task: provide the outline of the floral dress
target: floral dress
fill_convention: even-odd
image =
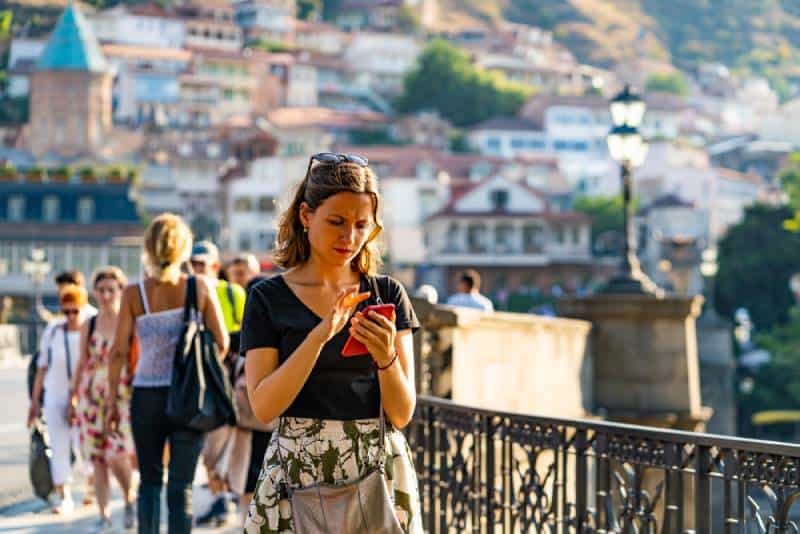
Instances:
[[[134,450],[130,421],[131,380],[126,368],[122,370],[120,381],[118,399],[120,421],[118,431],[108,436],[103,435],[106,410],[106,403],[109,381],[109,352],[112,342],[106,339],[96,330],[88,341],[89,358],[82,379],[78,405],[80,440],[84,457],[92,462],[104,462],[120,455],[132,454]]]

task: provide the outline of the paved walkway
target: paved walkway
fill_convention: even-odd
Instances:
[[[90,534],[97,519],[97,510],[95,505],[83,506],[77,505],[82,501],[85,489],[82,485],[76,485],[73,492],[76,503],[76,510],[68,519],[52,514],[43,501],[35,499],[25,501],[0,511],[0,533],[5,533]],[[193,509],[196,516],[203,513],[210,505],[211,495],[203,486],[205,479],[204,469],[198,469],[193,494]],[[113,528],[103,531],[107,533],[128,533],[123,527],[123,513],[124,503],[118,488],[115,484],[111,505]],[[222,528],[204,528],[196,527],[192,532],[228,534],[242,532],[239,517],[232,514],[226,527]],[[162,507],[162,532],[166,532],[166,503]]]

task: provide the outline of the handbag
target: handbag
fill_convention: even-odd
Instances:
[[[202,432],[208,432],[224,425],[236,425],[236,410],[233,400],[233,394],[227,371],[219,361],[217,348],[212,333],[206,329],[198,311],[196,281],[195,277],[188,277],[184,307],[184,326],[176,348],[171,382],[168,393],[166,415],[175,425]]]
[[[261,422],[255,415],[249,400],[247,389],[246,377],[243,368],[243,358],[239,358],[239,363],[237,366],[237,377],[234,387],[234,395],[238,419],[237,426],[245,429],[263,432],[273,432],[277,426],[277,419],[266,423]]]
[[[336,484],[318,483],[304,488],[291,488],[288,483],[283,484],[291,502],[294,531],[299,534],[333,533],[360,534],[402,534],[403,530],[396,515],[393,501],[389,493],[385,475],[385,451],[386,423],[381,401],[379,408],[380,436],[379,462],[359,479],[345,484]],[[288,470],[281,453],[280,440],[278,440],[277,453],[285,481],[289,481]],[[375,292],[377,304],[382,304],[375,277],[371,277],[370,281]],[[284,425],[284,419],[280,418],[279,426]]]
[[[37,497],[46,501],[54,488],[50,464],[51,451],[45,426],[39,418],[33,425],[31,430],[29,454],[29,476],[34,493]]]

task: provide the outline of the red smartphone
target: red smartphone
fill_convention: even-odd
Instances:
[[[366,346],[351,335],[346,342],[340,356],[347,357],[366,355],[370,353]],[[361,311],[365,315],[372,311],[374,311],[390,320],[396,306],[393,304],[369,305]]]

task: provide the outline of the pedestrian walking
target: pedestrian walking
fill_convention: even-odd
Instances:
[[[231,497],[238,502],[244,494],[251,447],[251,430],[231,425],[223,425],[207,434],[201,455],[208,474],[209,488],[214,498],[208,510],[197,518],[197,525],[213,524],[223,526],[228,520]],[[246,294],[243,288],[236,283],[219,279],[221,266],[218,248],[208,240],[195,243],[192,249],[190,264],[194,273],[206,276],[210,284],[215,287],[217,298],[220,303],[223,319],[230,338],[230,351],[226,360],[229,376],[235,379],[238,370],[237,365],[239,342],[239,333],[243,317]]]
[[[493,302],[480,293],[481,279],[479,273],[473,269],[468,269],[458,274],[458,292],[448,298],[447,304],[451,306],[473,308],[488,312],[494,312],[494,307]]]
[[[39,416],[42,408],[38,403],[44,389],[43,409],[52,451],[50,460],[51,472],[56,494],[54,499],[52,512],[69,516],[75,508],[70,489],[72,470],[71,456],[80,452],[73,449],[72,425],[70,419],[71,382],[80,352],[80,332],[84,317],[81,313],[81,309],[88,301],[86,291],[83,287],[75,285],[65,285],[59,294],[60,313],[65,317],[65,321],[47,331],[41,345],[37,365],[38,365],[28,417],[29,428]]]
[[[138,335],[139,353],[133,380],[133,392],[130,407],[134,442],[140,470],[140,482],[137,499],[138,533],[154,534],[159,532],[161,500],[164,470],[163,457],[165,443],[170,447],[167,488],[168,532],[174,534],[190,533],[192,525],[191,498],[193,480],[205,433],[176,425],[166,416],[167,402],[176,348],[184,325],[183,315],[188,277],[181,269],[191,256],[192,234],[185,222],[177,215],[166,213],[155,218],[145,231],[143,259],[147,277],[136,284],[129,285],[123,292],[119,321],[110,355],[109,391],[107,432],[117,431],[120,419],[118,394],[121,371],[128,358],[132,333]],[[205,277],[197,276],[197,306],[205,326],[212,334],[220,354],[224,356],[228,347],[228,337],[214,289]]]
[[[248,391],[255,415],[264,422],[280,416],[278,428],[270,440],[245,527],[246,533],[291,532],[313,523],[319,531],[356,532],[422,532],[417,481],[408,444],[400,431],[412,418],[415,402],[412,333],[419,324],[403,285],[392,278],[376,274],[379,258],[376,240],[381,231],[378,180],[363,157],[326,153],[310,157],[307,173],[279,224],[276,261],[287,272],[254,285],[248,297],[241,343],[245,356]],[[367,510],[349,502],[362,513],[347,517],[356,524],[343,525],[344,516],[321,516],[312,509],[322,507],[326,513],[337,511],[324,499],[322,485],[335,484],[352,496],[366,490],[364,497],[371,503]],[[342,357],[342,351],[350,337],[365,345],[367,356]],[[374,312],[364,313],[366,305],[382,303],[395,306],[388,318]],[[380,516],[380,524],[368,523],[376,514]]]
[[[108,507],[110,492],[109,471],[113,474],[121,488],[125,505],[123,522],[126,529],[133,528],[135,523],[132,489],[132,471],[130,457],[133,452],[129,407],[131,390],[130,376],[126,368],[121,376],[117,401],[120,422],[116,432],[105,433],[107,391],[109,387],[109,352],[113,342],[119,318],[122,292],[127,284],[127,279],[119,267],[103,267],[92,275],[92,291],[99,308],[98,314],[85,322],[81,330],[80,359],[72,380],[72,402],[75,412],[71,419],[77,422],[83,454],[92,465],[99,518],[94,530],[98,533],[112,526]]]

